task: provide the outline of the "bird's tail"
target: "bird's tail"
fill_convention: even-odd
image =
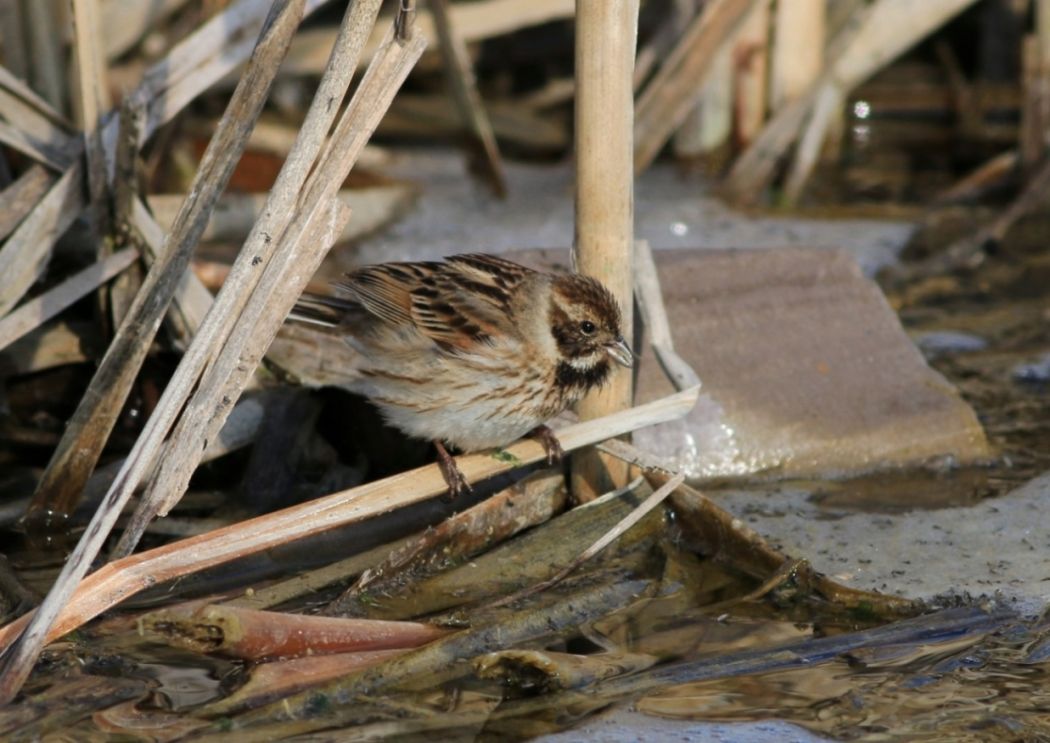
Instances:
[[[358,307],[354,302],[336,297],[308,293],[304,293],[297,302],[289,314],[288,319],[294,321],[329,328],[339,327],[348,313],[352,313]]]

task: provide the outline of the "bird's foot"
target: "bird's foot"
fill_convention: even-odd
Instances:
[[[442,443],[435,440],[434,444],[438,455],[438,463],[445,481],[448,486],[448,492],[445,497],[445,501],[452,501],[465,492],[472,493],[473,489],[457,466],[454,458],[449,453]]]
[[[540,425],[533,429],[528,435],[538,441],[544,447],[547,457],[547,464],[551,466],[563,460],[565,453],[559,441],[551,429],[546,425]]]

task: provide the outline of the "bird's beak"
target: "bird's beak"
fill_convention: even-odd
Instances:
[[[610,357],[617,363],[628,368],[633,365],[633,354],[626,342],[622,337],[618,337],[614,342],[606,345],[605,348]]]

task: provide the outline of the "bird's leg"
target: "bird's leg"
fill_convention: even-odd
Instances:
[[[561,461],[564,457],[565,453],[559,441],[551,429],[546,425],[539,425],[527,434],[532,438],[536,439],[545,449],[547,456],[547,463],[549,466]]]
[[[454,459],[440,441],[433,441],[438,455],[438,463],[444,478],[449,488],[447,500],[453,500],[464,492],[472,493],[473,489],[457,466]]]

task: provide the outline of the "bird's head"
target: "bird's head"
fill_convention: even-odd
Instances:
[[[619,307],[613,295],[597,280],[582,275],[572,274],[557,277],[553,283],[548,315],[551,333],[554,339],[559,357],[559,375],[577,386],[590,387],[603,383],[610,372],[610,360],[627,368],[633,365],[633,355],[622,335],[622,320]]]

